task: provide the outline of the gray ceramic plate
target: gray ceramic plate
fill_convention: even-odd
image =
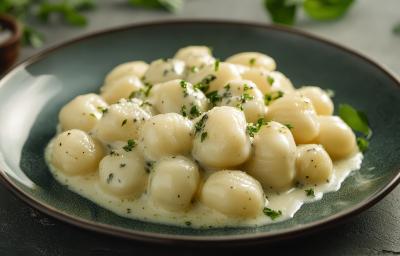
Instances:
[[[135,25],[98,33],[81,38],[44,52],[26,61],[7,74],[0,82],[0,172],[5,185],[27,203],[52,216],[81,227],[124,237],[150,241],[166,242],[207,243],[270,241],[294,236],[334,224],[371,206],[392,190],[399,183],[400,151],[400,82],[383,68],[369,59],[343,47],[291,29],[263,25],[228,22],[194,21],[180,21]],[[104,76],[116,64],[134,59],[150,61],[157,58],[172,56],[179,47],[194,44],[211,45],[215,55],[222,58],[241,51],[257,51],[267,53],[277,60],[279,70],[291,78],[295,85],[312,84],[335,90],[335,103],[348,103],[367,113],[374,133],[370,147],[361,168],[345,181],[341,190],[326,195],[320,202],[304,205],[292,220],[256,228],[226,228],[197,230],[149,223],[122,218],[69,191],[52,178],[44,162],[43,151],[50,138],[55,134],[58,110],[76,95],[98,90]]]

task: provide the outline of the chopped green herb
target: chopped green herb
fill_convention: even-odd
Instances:
[[[103,107],[99,106],[98,105],[97,109],[104,114],[108,112],[108,108]]]
[[[200,141],[202,142],[207,138],[208,134],[207,132],[203,132],[201,135],[201,140]]]
[[[222,98],[218,93],[218,91],[213,91],[211,92],[206,94],[206,96],[210,101],[213,106],[217,106],[215,105],[222,100]]]
[[[217,72],[219,70],[220,60],[218,59],[216,59],[214,63],[214,71]]]
[[[149,83],[145,83],[145,87],[144,94],[145,97],[148,97],[153,86],[153,85]]]
[[[184,97],[187,97],[188,96],[188,92],[187,89],[188,83],[186,81],[182,80],[181,79],[180,84],[181,88],[183,89],[183,93]]]
[[[260,130],[262,126],[267,124],[267,123],[263,118],[259,118],[255,124],[251,123],[247,125],[247,133],[248,133],[250,137],[254,137],[255,134]]]
[[[216,76],[211,74],[209,75],[207,75],[204,79],[203,77],[202,81],[194,85],[194,88],[200,90],[204,92],[207,92],[209,88],[210,83],[216,79]]]
[[[190,69],[190,72],[195,73],[197,73],[199,71],[198,67],[194,66],[193,65]]]
[[[136,96],[138,92],[136,91],[132,91],[128,97],[128,99],[136,98]]]
[[[126,166],[126,164],[125,163],[121,163],[120,166],[120,168],[122,168]]]
[[[360,151],[364,153],[368,148],[369,146],[369,142],[366,138],[362,137],[357,137],[356,141],[359,149],[360,149]]]
[[[335,1],[329,0],[304,0],[303,5],[304,10],[309,17],[316,20],[331,20],[336,19],[344,15],[355,0],[338,0],[340,1],[334,0]]]
[[[270,83],[268,84],[272,86],[274,82],[275,81],[273,77],[269,76],[267,76],[267,82]]]
[[[190,118],[195,118],[201,115],[201,113],[197,107],[196,105],[193,105],[190,110],[189,115],[190,113]]]
[[[255,58],[251,58],[249,61],[250,66],[254,66],[256,62],[256,59]]]
[[[315,189],[312,188],[304,190],[305,191],[307,196],[310,197],[315,197],[314,190]]]
[[[187,117],[186,106],[187,105],[183,105],[181,108],[181,112],[182,116]]]
[[[291,124],[285,124],[286,127],[290,130],[294,128]]]
[[[124,119],[122,122],[121,126],[123,126],[127,123],[127,119]]]
[[[367,117],[364,113],[355,109],[351,106],[347,104],[340,104],[339,107],[339,115],[343,121],[347,124],[354,130],[362,133],[368,138],[370,138],[372,134]]]
[[[96,118],[95,114],[92,113],[88,114],[92,117]]]
[[[108,183],[106,184],[110,184],[112,181],[114,177],[114,175],[115,174],[111,173],[107,176],[106,182]]]
[[[266,106],[267,104],[267,106],[271,104],[271,102],[272,102],[284,96],[284,92],[280,91],[274,91],[272,92],[264,95],[264,102]]]
[[[208,118],[208,115],[206,114],[205,113],[195,125],[195,133],[196,135],[202,132],[205,126],[206,122]]]
[[[189,221],[185,221],[185,225],[187,226],[191,226],[193,224]]]
[[[127,152],[133,151],[131,150],[136,146],[136,142],[134,140],[130,139],[127,141],[127,145],[126,145],[122,148]]]
[[[281,210],[276,211],[266,207],[263,210],[263,212],[265,215],[269,217],[273,220],[274,220],[282,215],[282,214]]]
[[[151,107],[152,105],[150,102],[146,101],[144,101],[141,105],[140,103],[140,107],[142,107],[146,106],[146,105]]]

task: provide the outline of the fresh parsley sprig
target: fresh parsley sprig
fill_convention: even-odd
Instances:
[[[368,148],[370,139],[372,135],[372,131],[369,126],[369,122],[367,116],[362,112],[358,110],[347,104],[339,104],[339,115],[344,122],[351,128],[358,133],[357,140],[357,144],[361,152],[365,152]]]
[[[315,20],[323,21],[334,20],[339,18],[343,16],[348,11],[352,4],[353,4],[354,0],[287,0],[264,0],[264,4],[265,8],[270,15],[274,23],[278,23],[288,25],[294,25],[296,18],[296,14],[299,8],[303,8],[308,17]]]

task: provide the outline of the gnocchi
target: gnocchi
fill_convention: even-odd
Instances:
[[[244,52],[232,55],[221,63],[206,46],[193,45],[179,49],[172,58],[154,60],[148,64],[143,61],[130,61],[117,66],[106,75],[98,93],[91,93],[78,96],[63,106],[59,113],[58,132],[48,145],[45,152],[46,160],[55,179],[72,190],[121,216],[148,221],[197,228],[236,226],[258,226],[291,218],[303,203],[320,199],[323,193],[336,190],[347,175],[353,170],[359,168],[363,156],[357,149],[355,134],[343,120],[333,115],[334,105],[327,93],[319,87],[307,86],[296,89],[288,77],[276,69],[276,61],[268,55],[258,52]]]

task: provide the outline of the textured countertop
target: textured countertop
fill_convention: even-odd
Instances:
[[[144,254],[159,255],[171,254],[180,255],[196,255],[213,253],[234,255],[247,253],[250,248],[235,248],[233,252],[228,248],[222,249],[190,248],[176,248],[153,245],[120,239],[83,230],[61,222],[36,211],[12,195],[5,187],[0,185],[0,255],[140,255]],[[400,187],[398,187],[376,205],[339,226],[294,240],[281,242],[273,245],[262,245],[251,247],[252,250],[260,248],[267,255],[287,254],[320,255],[400,255]],[[301,13],[297,28],[316,34],[357,50],[372,58],[387,67],[399,76],[400,72],[400,36],[393,35],[391,31],[393,26],[400,21],[400,1],[396,0],[377,1],[373,0],[357,1],[346,17],[337,21],[320,23],[309,21]],[[88,13],[90,24],[84,28],[74,28],[56,24],[38,27],[47,37],[45,48],[87,33],[126,24],[167,19],[201,18],[252,21],[266,23],[270,22],[262,7],[262,0],[186,0],[186,5],[180,14],[171,14],[166,12],[135,9],[128,6],[125,0],[115,1],[97,0],[97,9]],[[42,49],[23,48],[20,61]]]

